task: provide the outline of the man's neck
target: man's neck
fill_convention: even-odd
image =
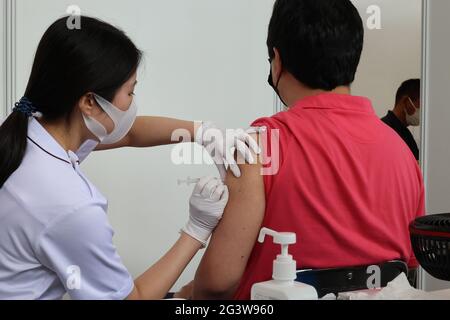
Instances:
[[[331,91],[320,90],[320,89],[316,90],[308,88],[302,85],[298,85],[290,89],[286,96],[286,102],[289,107],[293,106],[297,102],[303,99],[308,97],[326,93],[332,93],[337,94],[350,95],[351,91],[350,87],[338,87]]]
[[[400,108],[396,107],[395,107],[393,111],[394,114],[406,128],[408,126],[406,120],[406,115],[404,114],[405,113],[400,111]]]

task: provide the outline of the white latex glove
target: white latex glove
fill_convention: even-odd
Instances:
[[[213,122],[203,122],[200,126],[196,133],[195,142],[203,146],[211,156],[215,163],[219,171],[219,172],[223,182],[225,180],[228,167],[232,171],[233,175],[238,178],[242,175],[234,156],[236,150],[243,158],[248,163],[254,164],[255,160],[251,151],[258,155],[262,152],[257,143],[250,135],[251,133],[259,132],[253,128],[249,131],[245,131],[242,129],[232,130],[228,129],[226,130],[218,128]]]
[[[229,194],[227,186],[225,186],[221,180],[214,177],[208,176],[201,179],[194,189],[193,193],[190,200],[190,217],[188,222],[182,231],[200,242],[205,246],[212,233],[220,221],[222,217],[229,198]]]

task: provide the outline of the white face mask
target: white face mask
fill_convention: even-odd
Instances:
[[[101,144],[115,144],[124,138],[128,133],[132,127],[137,117],[137,106],[133,98],[133,100],[128,110],[124,112],[105,99],[95,94],[93,96],[99,105],[107,114],[112,120],[114,124],[114,128],[112,132],[108,134],[106,128],[99,122],[93,118],[82,114],[87,127],[97,138]]]
[[[415,127],[420,126],[421,118],[421,112],[414,104],[410,97],[408,97],[408,99],[411,104],[415,109],[415,113],[411,115],[410,116],[406,110],[405,109],[406,117],[406,121],[409,126],[413,126]]]

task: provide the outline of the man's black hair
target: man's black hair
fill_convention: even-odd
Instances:
[[[357,10],[350,0],[277,0],[274,5],[273,14],[270,22],[267,42],[270,58],[274,57],[273,47],[279,50],[284,69],[290,72],[298,81],[312,89],[319,89],[330,91],[340,86],[349,86],[354,81],[357,68],[359,64],[364,42],[364,29],[362,20]]]
[[[421,82],[420,79],[411,79],[402,83],[397,92],[396,97],[396,105],[400,102],[402,98],[406,96],[411,98],[414,101],[420,99],[421,86]]]

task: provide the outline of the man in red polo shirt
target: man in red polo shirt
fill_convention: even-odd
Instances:
[[[196,275],[193,294],[196,299],[249,299],[251,288],[255,283],[271,280],[272,264],[280,248],[269,241],[263,244],[255,243],[261,227],[298,234],[298,243],[290,248],[290,252],[298,262],[298,269],[313,269],[336,268],[377,264],[397,259],[407,262],[410,268],[418,267],[410,243],[408,228],[410,222],[425,213],[423,179],[415,158],[407,146],[396,133],[377,117],[369,99],[350,95],[350,85],[354,80],[363,46],[364,30],[361,18],[350,0],[277,0],[269,27],[268,46],[271,65],[270,83],[288,108],[275,116],[257,120],[253,125],[267,127],[267,137],[262,144],[265,155],[260,164],[242,166],[242,176],[239,180],[228,175],[227,182],[230,192],[230,200],[221,223],[216,230]]]

